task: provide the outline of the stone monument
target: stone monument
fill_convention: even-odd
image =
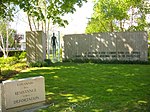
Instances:
[[[0,97],[2,97],[0,103],[1,105],[1,101],[3,104],[1,106],[1,110],[10,112],[9,110],[13,109],[14,108],[22,107],[28,105],[36,104],[37,103],[44,102],[45,100],[45,86],[44,77],[40,76],[36,77],[28,78],[16,80],[11,80],[3,81],[0,88],[1,92],[2,93]]]
[[[44,61],[45,58],[46,60],[46,34],[42,31],[27,31],[26,34],[26,47],[27,57],[27,61],[28,63],[33,62],[40,61]]]

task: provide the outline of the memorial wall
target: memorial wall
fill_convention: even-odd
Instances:
[[[147,32],[141,32],[127,32],[109,33],[105,33],[85,34],[81,34],[65,35],[63,38],[64,43],[63,50],[63,60],[74,59],[90,59],[109,60],[124,60],[133,61],[137,60],[142,61],[147,61],[148,57],[148,52],[147,54],[148,48],[148,37]]]

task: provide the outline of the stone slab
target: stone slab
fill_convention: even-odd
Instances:
[[[45,101],[45,84],[44,77],[40,76],[38,77],[28,78],[16,80],[10,81],[11,80],[1,82],[3,83],[4,96],[5,100],[5,109],[15,108],[21,106],[27,105],[40,102]]]

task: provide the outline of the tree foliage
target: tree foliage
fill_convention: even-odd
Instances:
[[[36,20],[39,21],[39,20],[46,21],[46,19],[51,19],[53,23],[53,24],[57,23],[61,25],[62,26],[63,26],[68,23],[67,22],[66,20],[62,20],[62,16],[67,13],[74,13],[76,11],[75,6],[75,5],[79,5],[77,6],[81,7],[84,1],[85,2],[88,0],[2,0],[0,4],[0,17],[5,18],[9,17],[12,18],[13,14],[14,13],[8,13],[9,11],[12,12],[16,9],[15,6],[19,6],[19,8],[24,10],[25,13],[26,11],[28,15],[34,17],[36,17]],[[7,8],[7,6],[11,6],[12,7],[11,10]],[[46,16],[45,14],[46,12]]]
[[[148,23],[146,21],[146,14],[150,13],[150,2],[148,2],[144,0],[96,0],[95,3],[94,8],[94,12],[87,26],[86,31],[87,33],[100,32],[107,32],[130,31],[140,31],[145,29],[145,27],[148,27]]]
[[[8,0],[0,0],[0,19],[5,20],[3,19],[8,20],[10,20],[8,21],[12,20],[12,19],[14,15],[15,9],[15,5],[11,3],[11,0],[6,1]]]

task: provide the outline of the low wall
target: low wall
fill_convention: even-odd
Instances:
[[[147,61],[148,57],[148,37],[147,32],[121,32],[117,33],[105,33],[85,34],[81,34],[65,35],[63,38],[64,43],[63,56],[63,60],[74,59],[91,59],[110,60],[124,60],[133,61],[138,60],[143,61]]]

